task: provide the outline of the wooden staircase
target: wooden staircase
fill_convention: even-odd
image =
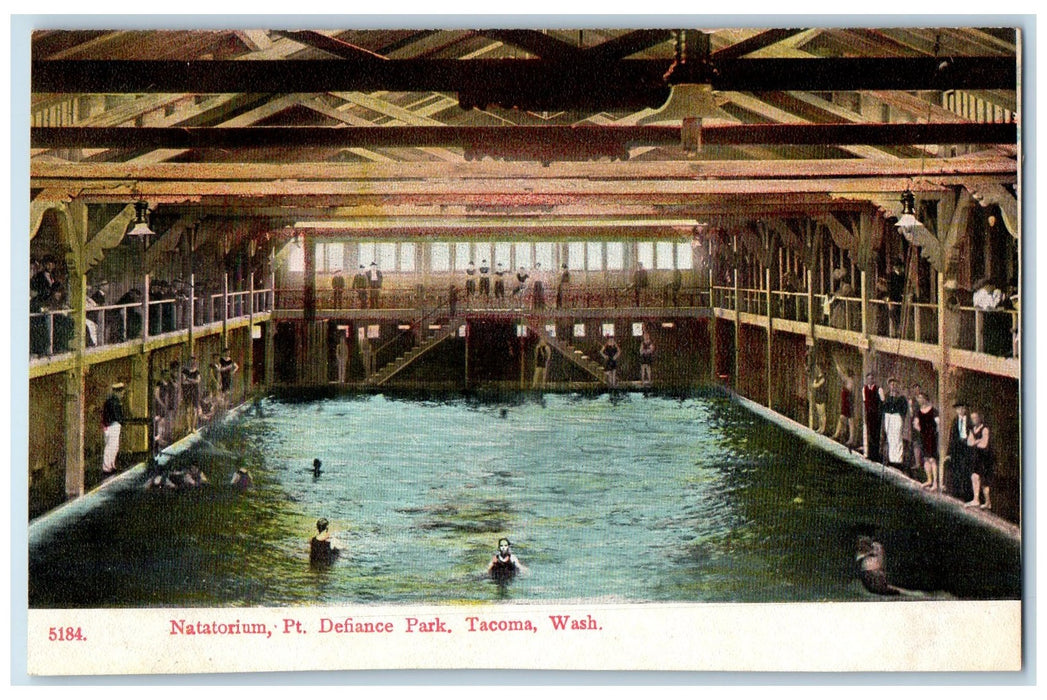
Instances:
[[[365,380],[365,385],[380,386],[434,347],[456,334],[461,324],[460,320],[453,318],[445,322],[440,330],[429,336],[417,345],[411,348],[391,362],[385,365]]]
[[[528,323],[528,327],[537,335],[545,340],[546,344],[557,351],[568,360],[595,378],[599,383],[606,384],[606,377],[604,367],[568,342],[561,341],[550,335],[541,327]]]

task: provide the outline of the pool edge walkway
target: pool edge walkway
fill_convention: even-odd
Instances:
[[[980,525],[991,528],[1021,543],[1021,527],[985,509],[967,507],[962,501],[953,497],[924,489],[921,483],[897,470],[867,459],[861,453],[851,449],[827,436],[734,392],[729,392],[732,399],[748,409],[784,429],[800,437],[806,442],[830,454],[840,460],[845,461],[916,495],[922,500],[932,505],[958,514]]]
[[[100,482],[80,496],[68,500],[56,507],[29,521],[27,527],[27,546],[30,551],[45,539],[49,533],[63,526],[68,520],[77,519],[94,508],[114,493],[137,487],[146,473],[146,462],[138,462],[133,465]],[[226,422],[245,410],[250,406],[251,402],[244,402],[228,410],[217,422],[213,422],[196,431],[189,433],[159,452],[159,457],[167,458],[157,462],[162,466],[169,459],[184,452],[202,440],[206,440],[205,432],[213,426]]]

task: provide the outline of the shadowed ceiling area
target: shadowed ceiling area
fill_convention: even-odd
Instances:
[[[793,211],[818,212],[873,204],[894,217],[901,211],[898,196],[906,187],[928,199],[951,187],[983,188],[1016,186],[1019,124],[1017,32],[1006,28],[795,28],[754,29],[467,29],[160,31],[38,31],[32,39],[31,179],[35,201],[79,199],[119,205],[143,197],[159,213],[199,220],[208,217],[251,219],[250,231],[278,229],[304,221],[322,223],[322,235],[424,236],[451,228],[506,231],[548,223],[583,231],[588,221],[646,227],[653,234],[678,232],[681,221]],[[685,120],[662,105],[682,86],[700,86],[710,94],[707,114]]]

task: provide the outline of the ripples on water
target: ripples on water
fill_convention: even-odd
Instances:
[[[290,402],[268,400],[237,422],[208,434],[209,443],[183,457],[201,462],[214,483],[202,491],[167,493],[126,490],[31,556],[30,597],[33,606],[283,605],[301,603],[475,601],[493,600],[764,601],[869,599],[854,577],[853,542],[859,529],[874,528],[887,548],[889,572],[899,585],[963,597],[1019,597],[1018,547],[995,534],[918,503],[860,471],[806,447],[800,440],[722,399],[623,394],[594,396],[554,395],[508,403],[461,398],[438,401],[369,396]],[[508,537],[531,572],[500,592],[482,574],[501,536]],[[307,564],[308,541],[318,517],[326,517],[346,553],[330,570],[313,572]],[[255,489],[240,495],[223,486],[240,465],[254,473]],[[323,460],[323,474],[313,478],[312,458]]]

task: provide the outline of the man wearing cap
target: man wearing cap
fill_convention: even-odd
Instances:
[[[970,473],[970,447],[967,442],[971,426],[967,405],[962,401],[957,401],[954,406],[956,417],[952,423],[949,434],[947,459],[949,466],[948,492],[955,497],[964,501],[970,500],[971,486]]]
[[[102,413],[102,423],[104,442],[102,471],[105,476],[116,472],[116,461],[119,450],[121,426],[123,419],[122,405],[121,401],[125,387],[124,383],[116,383],[111,386],[110,393],[103,406]]]

